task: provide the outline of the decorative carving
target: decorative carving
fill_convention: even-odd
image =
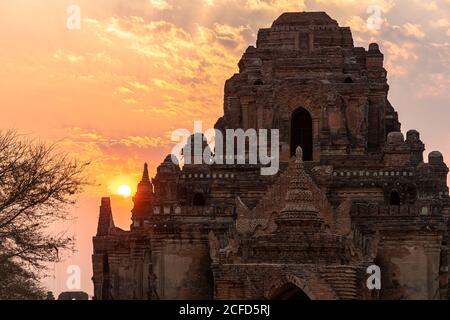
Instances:
[[[210,257],[213,263],[214,263],[218,262],[220,249],[220,244],[218,239],[215,235],[213,231],[210,231],[208,235]]]

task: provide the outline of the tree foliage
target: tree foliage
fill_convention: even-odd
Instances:
[[[60,152],[53,146],[27,139],[13,131],[0,132],[0,299],[35,299],[43,297],[43,290],[39,283],[40,278],[49,262],[57,262],[60,258],[61,253],[67,250],[73,250],[74,239],[63,232],[53,235],[48,228],[55,223],[69,219],[67,208],[74,203],[76,195],[80,193],[87,182],[83,174],[86,164],[68,158],[66,154]]]

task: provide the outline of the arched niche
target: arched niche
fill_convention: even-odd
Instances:
[[[299,145],[303,151],[303,161],[313,161],[313,123],[312,118],[310,114],[305,108],[300,107],[293,111],[291,118],[290,129],[290,149],[291,157],[295,155],[295,151]]]
[[[389,197],[389,205],[392,206],[400,206],[401,202],[401,200],[399,192],[395,190],[392,190]]]
[[[200,207],[202,207],[206,205],[206,200],[203,194],[198,192],[194,194],[193,199],[193,206]]]

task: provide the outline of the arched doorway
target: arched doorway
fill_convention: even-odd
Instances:
[[[393,190],[390,194],[390,199],[389,199],[391,207],[392,206],[400,206],[400,202],[401,202],[399,193],[398,192],[398,191]]]
[[[293,112],[291,120],[290,143],[291,156],[294,156],[297,148],[299,145],[303,151],[303,161],[313,161],[313,135],[312,120],[311,116],[308,111],[302,108],[298,108]]]
[[[291,283],[287,283],[277,291],[275,295],[273,296],[272,300],[311,300],[306,293],[297,286]]]
[[[195,193],[193,199],[193,206],[197,206],[201,207],[205,206],[206,203],[205,198],[202,193]]]

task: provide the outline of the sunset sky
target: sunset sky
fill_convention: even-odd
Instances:
[[[205,129],[212,127],[222,112],[223,85],[225,80],[237,72],[237,63],[247,46],[254,45],[258,29],[269,26],[284,11],[325,11],[341,25],[351,27],[356,46],[368,47],[370,42],[378,42],[384,54],[390,88],[390,101],[399,113],[403,131],[418,129],[427,148],[425,158],[429,151],[440,150],[450,163],[450,0],[405,0],[401,1],[347,0],[45,0],[0,0],[0,129],[13,129],[50,143],[56,142],[74,157],[92,162],[88,173],[96,185],[88,188],[71,212],[78,219],[70,224],[70,230],[77,235],[78,251],[62,263],[53,267],[45,284],[55,292],[65,291],[67,265],[80,265],[82,273],[82,290],[92,294],[91,270],[92,238],[96,230],[100,197],[112,195],[113,212],[117,226],[128,228],[130,220],[131,199],[114,195],[120,185],[125,184],[134,189],[142,172],[143,162],[148,162],[151,174],[174,146],[169,137],[175,128],[185,128],[192,131],[194,120],[202,120]],[[67,29],[68,8],[73,3],[81,8],[81,29]],[[368,28],[367,21],[371,14],[366,11],[370,5],[377,5],[381,12],[382,24],[379,30]]]

